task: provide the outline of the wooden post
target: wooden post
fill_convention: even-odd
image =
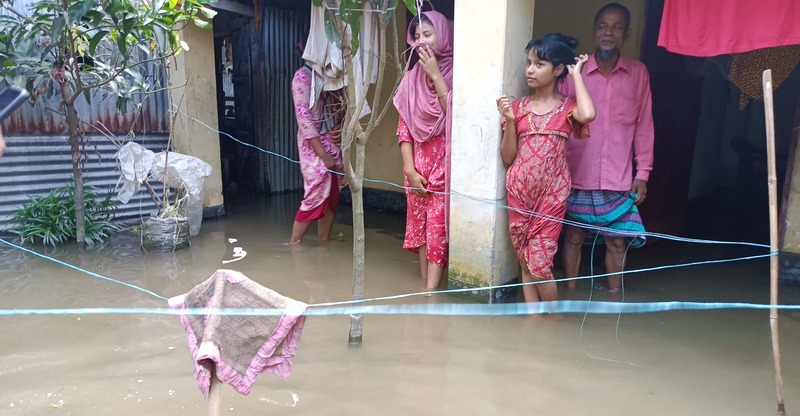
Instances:
[[[217,379],[216,372],[216,365],[212,363],[212,370],[211,368],[208,402],[208,416],[220,416],[222,404],[221,401],[221,391],[222,383]]]
[[[772,77],[771,70],[767,69],[763,74],[763,85],[765,112],[767,148],[770,228],[771,253],[770,264],[771,268],[770,279],[770,323],[778,405],[778,413],[785,416],[785,407],[783,393],[783,386],[778,319],[778,311],[775,307],[778,303],[778,260],[777,253],[779,249],[778,245],[779,237],[778,233],[777,184],[775,146],[775,133]]]

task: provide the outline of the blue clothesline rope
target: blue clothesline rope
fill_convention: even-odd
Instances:
[[[313,304],[312,307],[328,307],[346,305],[355,305],[408,298],[436,294],[475,293],[504,288],[510,288],[544,283],[548,281],[536,281],[527,283],[520,283],[472,288],[451,289],[447,290],[409,293],[364,299]],[[51,257],[17,245],[0,238],[0,243],[34,255],[96,278],[104,280],[137,290],[162,300],[167,300],[167,298],[151,291],[138,286],[92,272]],[[751,260],[770,257],[778,253],[773,253],[724,259],[702,261],[652,267],[625,271],[626,274],[635,273],[641,273],[694,266],[726,263]],[[608,273],[597,275],[583,276],[561,280],[566,281],[591,279],[605,277],[618,273]]]
[[[408,313],[433,314],[454,314],[448,311],[459,310],[472,315],[470,311],[484,311],[488,314],[511,315],[525,313],[533,313],[530,305],[518,304],[523,306],[477,305],[457,305],[445,310],[439,305],[383,305],[367,306],[363,304],[435,294],[476,293],[484,291],[545,283],[541,281],[474,288],[453,289],[438,291],[410,293],[364,299],[322,303],[310,305],[311,309],[329,311],[324,314],[342,314],[346,315],[358,313],[393,314],[403,311],[414,311]],[[611,312],[601,312],[591,305],[599,303],[590,301],[561,301],[552,303],[544,302],[538,307],[540,312],[618,313],[655,312],[679,308],[698,309],[748,308],[761,309],[764,305],[741,303],[654,302],[638,304],[620,303],[620,305],[654,305],[649,307],[637,306],[632,309],[619,307]],[[165,314],[167,310],[155,308],[151,309],[121,308],[117,309],[94,308],[90,309],[44,309],[36,310],[20,309],[0,311],[0,315],[59,314],[79,313],[74,311],[86,311],[84,313],[115,313],[110,311],[117,311],[121,313],[146,313]],[[56,263],[85,274],[139,291],[161,300],[168,300],[163,296],[138,286],[92,272],[4,240],[0,238],[0,243]],[[779,253],[774,251],[764,254],[724,259],[701,261],[628,270],[623,273],[641,273],[686,267],[752,260],[774,256]],[[492,200],[452,191],[451,194],[461,196],[475,201],[493,205],[498,208],[514,210],[525,214],[538,216],[550,220],[598,231],[620,232],[602,227],[590,226],[572,221],[541,215],[516,209]],[[768,245],[746,242],[723,241],[685,238],[657,233],[636,234],[676,241],[701,244],[738,245],[769,249]],[[301,162],[242,141],[229,134],[213,128],[207,124],[179,110],[182,115],[214,132],[221,134],[241,144],[297,164]],[[560,279],[562,281],[594,279],[614,275],[619,273],[609,273],[597,275]],[[403,189],[412,189],[391,182],[364,178],[366,182],[380,183]],[[792,305],[783,305],[780,309],[797,309]],[[610,311],[606,305],[602,310]],[[481,306],[491,308],[483,310]],[[540,309],[546,306],[551,309]],[[424,310],[418,308],[429,308]]]
[[[561,313],[622,314],[654,313],[672,311],[745,310],[769,310],[773,308],[780,310],[795,311],[800,310],[800,305],[775,305],[735,302],[686,302],[680,301],[658,302],[638,302],[632,303],[570,300],[563,301],[528,303],[481,304],[412,304],[390,305],[366,305],[343,307],[308,308],[303,312],[305,316],[344,316],[356,314],[375,315],[428,315],[451,316],[505,316]],[[189,308],[185,309],[159,308],[71,308],[69,309],[10,309],[0,310],[0,316],[61,315],[212,315],[237,316],[281,316],[286,312],[282,309]]]
[[[686,238],[660,233],[645,232],[641,233],[634,233],[581,223],[563,218],[558,218],[532,211],[511,207],[497,201],[505,200],[505,196],[495,200],[471,195],[450,189],[450,192],[428,191],[435,194],[460,196],[474,201],[484,203],[501,209],[512,210],[524,215],[534,216],[551,221],[556,221],[568,225],[598,232],[605,232],[628,237],[651,237],[681,242],[704,244],[738,245],[769,249],[770,245],[749,242],[733,241],[726,241]],[[226,132],[221,131],[212,127],[203,121],[189,115],[179,108],[174,106],[181,115],[188,119],[201,125],[210,131],[228,138],[240,144],[258,151],[287,161],[294,164],[302,164],[302,162],[278,153],[273,152],[243,141]],[[365,182],[385,185],[404,190],[417,190],[418,188],[407,187],[403,185],[383,180],[364,178]],[[332,174],[344,176],[342,173],[327,169]]]

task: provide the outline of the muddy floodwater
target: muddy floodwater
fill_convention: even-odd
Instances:
[[[765,310],[715,310],[616,315],[588,315],[468,317],[432,316],[366,316],[362,347],[348,347],[348,316],[308,317],[291,374],[288,381],[266,373],[258,378],[249,397],[240,395],[227,385],[223,388],[222,415],[706,415],[776,415],[776,397],[768,315]],[[206,405],[195,383],[185,333],[176,315],[128,315],[0,316],[0,415],[206,415]],[[147,289],[167,298],[187,292],[222,267],[237,270],[284,295],[312,304],[349,299],[351,290],[352,230],[343,216],[334,226],[334,241],[323,247],[311,243],[295,251],[284,245],[299,198],[295,195],[275,198],[251,197],[227,205],[227,218],[204,222],[202,234],[192,239],[191,248],[172,253],[143,253],[133,232],[122,232],[102,249],[80,251],[69,245],[53,249],[36,248],[58,260]],[[0,309],[105,308],[163,308],[167,303],[151,295],[0,245]],[[666,270],[626,277],[625,302],[671,301],[768,303],[769,262],[764,260]],[[367,213],[367,297],[414,292],[424,289],[415,255],[402,251],[402,219],[389,214]],[[765,252],[751,249],[663,242],[632,252],[629,267],[637,268],[741,256]],[[800,415],[800,312],[783,312],[780,319],[786,404],[789,414]],[[405,299],[404,303],[441,303],[466,302],[448,295]],[[800,298],[798,287],[782,286],[782,302],[796,304]],[[561,291],[562,299],[588,299],[590,286],[587,280],[571,295]],[[608,293],[594,292],[594,300],[608,300]]]

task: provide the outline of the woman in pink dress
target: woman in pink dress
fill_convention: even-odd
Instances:
[[[292,93],[298,129],[297,138],[301,171],[304,181],[304,197],[294,222],[289,244],[296,244],[300,242],[313,221],[317,221],[317,241],[322,242],[329,240],[335,214],[339,200],[339,175],[331,172],[343,172],[340,145],[341,119],[338,115],[341,101],[337,93],[323,91],[313,108],[310,108],[312,78],[311,69],[305,65],[296,71],[292,81]]]
[[[581,71],[589,56],[575,57],[576,39],[558,34],[551,34],[529,43],[526,50],[528,56],[526,66],[527,85],[534,92],[511,103],[505,95],[497,99],[498,110],[503,117],[504,131],[501,146],[501,156],[505,164],[510,166],[507,175],[509,215],[509,231],[520,264],[523,283],[539,282],[522,286],[525,302],[554,301],[558,298],[556,284],[553,280],[552,265],[571,187],[571,181],[566,159],[566,143],[572,133],[581,138],[589,137],[586,125],[595,118],[595,108],[582,80]],[[574,81],[577,96],[561,96],[556,86],[568,73]]]
[[[434,11],[420,13],[410,24],[407,39],[419,61],[403,78],[393,101],[400,115],[397,133],[404,166],[404,173],[407,201],[407,225],[403,248],[419,254],[421,275],[428,289],[438,289],[448,260],[448,236],[447,232],[449,187],[449,154],[451,123],[450,109],[452,96],[452,31],[445,16]]]

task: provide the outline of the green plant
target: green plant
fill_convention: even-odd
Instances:
[[[64,187],[53,190],[45,197],[32,196],[17,212],[12,215],[11,220],[17,226],[8,231],[18,235],[23,243],[38,243],[49,244],[53,246],[75,239],[77,230],[75,219],[76,201],[74,184],[70,184]],[[93,187],[84,187],[85,211],[85,241],[89,246],[93,246],[106,240],[112,232],[118,227],[111,222],[117,205],[111,198],[111,193],[101,195],[98,189]]]
[[[216,12],[206,6],[211,0],[35,0],[27,2],[25,9],[17,10],[14,1],[0,0],[0,70],[0,81],[27,88],[33,101],[59,97],[58,104],[47,108],[63,116],[73,161],[73,180],[78,188],[75,221],[77,242],[89,244],[88,227],[84,222],[86,206],[82,198],[85,126],[78,111],[83,108],[91,108],[91,100],[114,97],[120,112],[125,113],[131,104],[139,107],[147,94],[168,89],[151,71],[150,66],[169,67],[169,59],[190,47],[180,37],[180,30],[192,22],[198,27],[209,28]]]

